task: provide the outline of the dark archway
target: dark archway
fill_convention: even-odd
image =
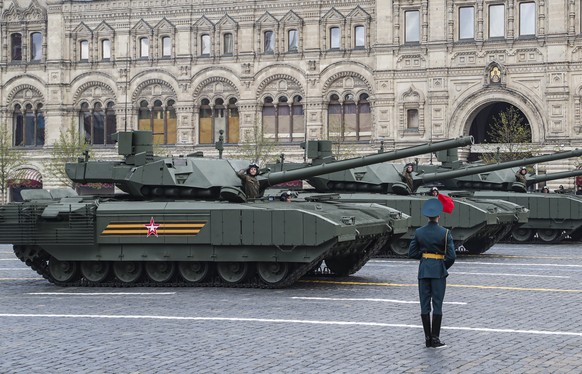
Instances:
[[[506,102],[495,102],[490,104],[483,106],[475,116],[471,124],[470,133],[474,138],[475,144],[486,143],[516,143],[531,142],[531,130],[528,119],[525,115],[518,107]],[[507,123],[507,127],[503,126],[500,134],[500,113],[504,113],[505,118],[509,118]],[[478,159],[478,154],[471,154],[469,157],[470,162]],[[518,131],[514,130],[516,126],[521,127],[525,127],[525,132]],[[495,130],[493,125],[497,121],[497,126]],[[499,140],[500,136],[507,140]]]

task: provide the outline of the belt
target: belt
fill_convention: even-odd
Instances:
[[[428,253],[423,253],[422,256],[423,258],[427,258],[443,260],[445,256],[440,254]]]

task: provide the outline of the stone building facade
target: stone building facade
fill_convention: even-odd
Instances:
[[[341,139],[361,152],[373,152],[381,140],[388,149],[471,134],[483,134],[483,123],[476,120],[481,112],[498,103],[516,106],[525,116],[532,132],[532,141],[549,151],[582,146],[582,5],[580,0],[545,1],[541,0],[401,0],[385,1],[339,0],[318,2],[262,0],[227,3],[210,0],[106,0],[84,1],[42,0],[0,0],[0,124],[9,130],[14,146],[27,154],[32,169],[43,171],[42,162],[59,135],[72,124],[103,158],[115,155],[110,135],[119,129],[153,129],[156,141],[175,154],[204,149],[213,154],[219,130],[224,130],[227,152],[260,131],[292,157],[302,157],[298,144],[306,139]],[[575,160],[548,166],[550,171],[574,167]],[[472,150],[478,152],[488,147],[477,143]]]

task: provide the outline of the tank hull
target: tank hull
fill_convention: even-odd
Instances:
[[[91,199],[80,197],[6,204],[0,208],[0,243],[13,244],[16,256],[51,282],[63,286],[99,285],[104,286],[169,285],[259,287],[276,288],[289,286],[328,258],[336,264],[336,275],[352,275],[394,235],[402,235],[408,228],[408,217],[392,213],[390,220],[387,208],[373,204],[351,205],[320,202],[296,202],[290,203],[261,201],[243,204],[196,201],[116,201]]]
[[[482,199],[463,197],[454,197],[455,208],[452,214],[442,214],[439,221],[442,226],[451,229],[457,252],[461,253],[478,254],[483,253],[508,234],[512,230],[528,221],[528,212],[519,205],[497,199]],[[409,242],[413,237],[417,228],[421,227],[427,223],[427,219],[420,214],[422,204],[431,196],[419,195],[401,196],[389,194],[359,193],[339,193],[340,200],[346,202],[372,202],[390,207],[411,217],[410,226],[407,232],[399,237],[394,237],[379,255],[403,257],[407,255]],[[305,197],[311,193],[305,193]]]
[[[567,238],[578,240],[582,239],[582,199],[574,195],[562,194],[525,193],[494,191],[475,191],[475,196],[486,198],[496,198],[506,200],[523,206],[529,209],[530,213],[528,222],[522,225],[518,230],[514,231],[506,239],[516,242],[525,243],[554,243],[559,242]]]

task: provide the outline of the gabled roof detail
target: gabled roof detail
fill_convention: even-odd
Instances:
[[[339,11],[334,8],[332,8],[322,17],[322,21],[327,22],[333,22],[344,21],[345,17]]]

